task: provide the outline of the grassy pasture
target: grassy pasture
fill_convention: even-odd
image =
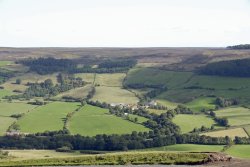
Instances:
[[[232,155],[230,156],[241,158],[245,158],[249,159],[250,157],[250,150],[249,152],[250,148],[250,145],[235,145],[231,146],[228,150],[227,148],[226,153]]]
[[[17,114],[26,113],[34,108],[36,107],[33,105],[28,104],[24,103],[13,103],[15,102],[10,103],[4,102],[0,102],[0,116],[10,116],[14,114]]]
[[[95,74],[93,73],[79,73],[74,75],[76,76],[74,77],[79,77],[83,79],[83,81],[93,84],[95,79]]]
[[[96,92],[92,100],[96,101],[97,100],[101,102],[114,103],[122,103],[131,104],[135,104],[139,101],[137,97],[132,93],[125,89],[123,89],[119,87],[111,87],[100,86],[96,87]]]
[[[40,159],[55,158],[72,157],[80,155],[80,153],[67,153],[57,152],[54,150],[5,150],[8,151],[10,155],[15,157],[15,160],[19,160],[34,159]]]
[[[149,129],[148,129],[143,126],[142,125],[133,123],[129,121],[113,115],[110,115],[107,109],[104,109],[97,107],[89,105],[86,105],[79,111],[75,113],[69,123],[69,128],[72,134],[80,134],[86,136],[93,136],[99,134],[125,134],[130,133],[133,131],[149,131]]]
[[[236,137],[234,136],[244,137],[248,137],[248,136],[244,130],[243,128],[236,128],[232,129],[222,130],[212,132],[204,133],[202,134],[204,135],[214,137],[222,137],[229,136],[229,137],[234,139]]]
[[[138,123],[142,123],[147,121],[148,119],[144,117],[136,115],[130,114],[129,113],[129,118],[135,119],[136,117],[138,120],[137,124]]]
[[[66,117],[68,113],[73,111],[79,107],[79,103],[74,103],[58,102],[54,102],[48,104],[44,106],[39,107],[32,111],[28,113],[16,123],[19,124],[22,132],[33,133],[39,132],[50,131],[61,130],[63,127],[63,122]]]
[[[250,125],[246,126],[245,125],[244,129],[250,138]]]
[[[110,86],[117,87],[122,87],[122,83],[126,75],[125,73],[115,73],[113,74],[96,74],[95,84],[98,84],[102,86],[108,86],[112,87]]]
[[[85,98],[88,94],[91,89],[92,85],[88,84],[89,85],[86,85],[83,87],[73,89],[62,93],[56,96],[55,99],[62,98],[63,96],[67,96],[75,98]]]
[[[190,144],[178,144],[174,145],[167,146],[161,147],[159,147],[147,149],[144,150],[157,151],[174,151],[183,152],[181,151],[188,152],[220,152],[223,148],[223,146],[221,145],[206,145]]]
[[[178,105],[178,103],[175,103],[167,100],[161,99],[156,99],[156,102],[160,104],[161,105],[165,106],[169,109],[175,109]]]
[[[12,61],[0,61],[0,67],[4,67],[8,65],[12,64]]]
[[[231,108],[227,108],[216,111],[216,116],[220,117],[224,117],[228,119],[229,123],[229,125],[234,126],[249,124],[250,124],[250,109],[241,107],[229,107]]]
[[[173,122],[181,128],[181,132],[183,133],[187,133],[191,131],[195,128],[201,128],[199,127],[204,126],[208,128],[209,128],[216,123],[214,121],[212,118],[205,115],[195,115],[183,114],[179,114],[174,117]]]
[[[14,94],[10,91],[4,89],[0,89],[0,99],[1,99],[6,96],[7,96]]]
[[[5,134],[5,133],[8,128],[16,119],[8,117],[0,116],[0,136]]]
[[[150,113],[154,113],[158,115],[163,114],[161,113],[166,113],[167,111],[168,110],[163,110],[151,109],[147,109]]]
[[[131,70],[130,70],[126,79],[125,84],[132,84],[143,83],[146,85],[165,85],[169,88],[174,88],[179,86],[187,81],[193,74],[189,72],[181,72],[167,71],[158,69],[150,68],[135,68]]]
[[[198,98],[192,101],[185,104],[185,105],[193,111],[195,112],[199,112],[203,109],[209,110],[210,109],[215,109],[216,105],[215,104],[215,98],[207,97],[202,97]]]

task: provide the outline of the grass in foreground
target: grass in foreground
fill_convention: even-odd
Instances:
[[[9,96],[13,94],[12,92],[4,89],[0,89],[0,99],[1,99],[6,96]]]
[[[248,137],[247,133],[245,132],[243,128],[233,128],[235,129],[221,130],[212,132],[204,133],[202,134],[204,135],[214,137],[222,137],[229,136],[229,137],[234,139],[236,137],[234,136],[244,137]]]
[[[162,147],[158,147],[149,149],[145,149],[148,151],[176,151],[181,152],[179,151],[184,152],[220,152],[223,148],[223,146],[221,145],[206,145],[190,144],[177,144],[175,145],[166,146]]]
[[[19,161],[1,161],[0,166],[33,166],[31,165],[40,166],[42,165],[47,166],[56,166],[63,165],[61,166],[72,165],[122,165],[131,164],[135,165],[144,164],[199,164],[207,160],[208,156],[207,154],[187,153],[176,153],[156,152],[131,152],[127,153],[117,153],[101,155],[87,155],[79,157],[63,158],[40,159],[34,159]]]
[[[232,156],[240,158],[245,158],[249,159],[250,157],[250,145],[235,145],[231,146],[227,151],[226,149],[226,153]]]
[[[179,114],[174,117],[173,122],[181,128],[181,132],[183,133],[187,133],[191,131],[195,128],[201,128],[199,127],[204,126],[208,128],[209,128],[216,123],[214,121],[211,117],[204,115],[195,115],[183,114]]]
[[[74,134],[80,134],[86,136],[93,136],[99,134],[129,134],[133,132],[131,131],[149,131],[149,129],[139,124],[136,124],[127,120],[125,120],[119,117],[113,116],[115,115],[110,115],[107,109],[104,109],[97,107],[89,105],[86,105],[79,111],[75,113],[69,123],[69,128],[71,133]]]
[[[98,101],[102,102],[113,103],[122,103],[131,104],[135,104],[139,101],[137,97],[132,93],[125,89],[124,89],[117,87],[112,87],[98,86],[100,87],[96,87],[96,92],[93,98],[91,99],[94,101],[98,100]]]
[[[16,123],[19,124],[22,132],[30,133],[43,132],[49,130],[47,131],[51,131],[62,130],[63,128],[64,120],[69,112],[71,112],[78,108],[80,104],[78,103],[55,102],[40,107],[28,113]]]

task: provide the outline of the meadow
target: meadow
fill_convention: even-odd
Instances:
[[[54,99],[59,99],[65,96],[68,97],[78,98],[81,99],[86,98],[88,94],[92,87],[92,85],[88,84],[89,85],[85,85],[84,87],[77,88],[61,93],[54,97]]]
[[[204,109],[207,110],[214,110],[216,106],[215,103],[215,98],[209,97],[202,97],[198,98],[192,101],[185,104],[185,105],[193,111],[196,112],[202,112],[200,111]]]
[[[13,93],[12,92],[5,89],[0,89],[0,99],[1,99],[6,96],[12,95]]]
[[[26,113],[32,110],[32,109],[36,107],[36,106],[20,102],[14,102],[10,103],[6,102],[0,102],[0,116],[10,116],[14,114],[19,114]]]
[[[23,117],[17,121],[18,126],[20,124],[21,132],[30,133],[34,133],[48,131],[52,131],[61,130],[63,129],[64,121],[66,117],[67,114],[74,111],[75,110],[79,107],[80,103],[75,103],[57,102],[53,102],[46,105],[39,107],[32,111],[28,113]]]
[[[16,119],[9,117],[4,116],[0,116],[0,136],[4,135],[6,132],[9,126],[13,123],[14,123]]]
[[[243,128],[233,128],[231,129],[221,130],[210,132],[200,134],[203,135],[214,137],[225,137],[227,136],[233,139],[236,137],[234,136],[243,137],[249,137],[248,135]]]
[[[229,107],[231,108],[227,108],[216,111],[216,116],[220,117],[224,117],[228,119],[229,123],[229,125],[234,126],[236,126],[250,124],[250,109],[242,107]]]
[[[0,67],[4,67],[11,64],[13,62],[11,61],[0,61]]]
[[[213,125],[215,125],[215,124],[214,120],[210,117],[205,115],[198,115],[182,114],[178,114],[180,115],[176,115],[173,119],[173,122],[181,128],[181,132],[183,133],[187,133],[192,131],[195,128],[201,128],[201,126],[205,126],[205,127],[209,128]]]
[[[132,93],[129,91],[125,89],[123,89],[119,87],[113,87],[100,86],[96,87],[96,92],[94,96],[91,100],[95,101],[97,100],[101,102],[114,103],[122,103],[131,104],[135,104],[139,101],[137,97]]]
[[[149,131],[149,129],[144,127],[143,125],[133,123],[120,117],[115,116],[110,114],[109,113],[108,109],[104,109],[97,107],[89,105],[85,105],[83,108],[74,114],[69,123],[69,129],[72,134],[80,134],[86,136],[94,136],[98,134],[129,134],[133,132],[131,131],[140,131],[144,132],[145,131]]]

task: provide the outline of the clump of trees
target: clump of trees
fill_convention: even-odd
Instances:
[[[239,100],[237,99],[226,99],[221,97],[217,97],[219,98],[216,98],[215,103],[217,106],[217,107],[221,108],[228,107],[234,105],[238,105],[239,104]]]
[[[77,64],[71,60],[67,59],[63,59],[47,58],[37,58],[39,59],[24,60],[19,62],[27,66],[29,66],[30,70],[30,71],[35,72],[42,75],[49,74],[56,72],[66,72],[72,69],[76,68]]]
[[[54,85],[54,84],[51,79],[47,79],[43,82],[39,83],[28,83],[27,85],[29,86],[24,92],[22,95],[14,95],[5,97],[5,98],[9,98],[11,97],[13,99],[24,98],[29,99],[33,97],[47,97],[54,96],[58,94],[75,88],[84,86],[85,82],[80,78],[75,78],[74,75],[68,74],[62,74],[60,73],[57,77],[58,82],[59,84]],[[37,105],[40,105],[40,103],[36,101]]]
[[[108,73],[125,72],[129,70],[129,68],[130,68],[136,65],[137,61],[132,59],[111,60],[104,60],[106,61],[100,63],[97,68],[92,68],[91,66],[87,65],[86,65],[82,67],[77,67],[78,63],[79,62],[68,59],[45,58],[37,58],[39,59],[24,60],[19,62],[25,65],[30,67],[30,71],[37,72],[37,73],[42,75],[49,74],[56,72],[80,73]]]
[[[241,59],[237,60],[233,60],[217,62],[212,63],[208,64],[205,66],[198,69],[197,72],[198,74],[207,75],[227,76],[240,77],[250,77],[250,59]]]

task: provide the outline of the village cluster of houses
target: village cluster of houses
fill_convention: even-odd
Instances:
[[[117,107],[117,106],[121,108],[131,108],[132,110],[132,111],[137,109],[140,108],[146,108],[146,109],[152,106],[156,106],[157,104],[158,103],[154,100],[153,100],[149,102],[147,102],[142,106],[141,106],[137,104],[132,104],[118,103],[111,103],[110,106],[113,107]]]

